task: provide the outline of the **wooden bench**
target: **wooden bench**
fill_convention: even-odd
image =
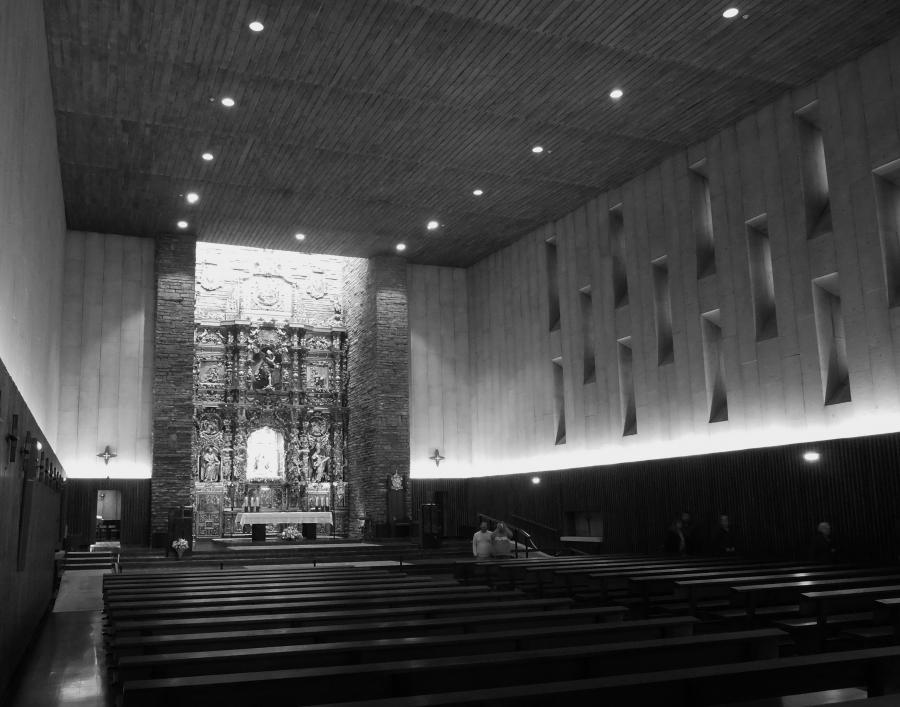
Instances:
[[[547,680],[572,680],[638,669],[651,671],[663,668],[689,668],[715,659],[721,662],[749,660],[774,654],[784,633],[773,628],[754,631],[645,641],[637,641],[481,655],[407,660],[335,666],[126,681],[123,686],[124,704],[128,707],[164,703],[169,707],[180,705],[212,704],[218,700],[231,702],[252,700],[256,704],[277,703],[289,696],[293,705],[328,701],[409,695],[429,691],[454,689],[461,683],[481,688],[517,685],[540,676]],[[178,672],[180,662],[168,668]]]
[[[675,582],[676,594],[687,599],[691,606],[695,606],[698,601],[708,598],[717,598],[731,596],[740,601],[749,601],[753,602],[752,595],[755,590],[750,589],[746,595],[740,594],[736,597],[732,587],[739,587],[741,592],[752,586],[770,584],[775,585],[786,582],[859,576],[875,573],[885,573],[891,571],[891,568],[862,568],[854,566],[838,569],[824,569],[816,568],[791,571],[763,573],[755,575],[732,575],[703,579],[680,579]],[[761,590],[763,597],[766,590]],[[896,570],[900,574],[900,567]]]
[[[105,603],[109,607],[116,608],[136,605],[151,606],[177,603],[183,606],[187,601],[216,599],[224,604],[234,601],[246,601],[251,598],[263,598],[268,596],[289,594],[303,594],[310,595],[326,593],[332,595],[365,592],[382,592],[394,589],[424,592],[430,590],[457,588],[474,591],[474,587],[465,587],[453,579],[420,581],[415,580],[398,579],[391,581],[375,582],[371,581],[315,583],[311,584],[297,583],[278,584],[273,586],[259,585],[252,587],[230,587],[226,588],[206,587],[202,589],[176,590],[169,592],[155,592],[144,594],[125,594],[107,597]]]
[[[873,600],[900,596],[900,584],[883,584],[876,586],[869,586],[856,588],[827,590],[800,593],[800,613],[804,616],[815,616],[820,625],[826,623],[828,615],[838,610],[848,611],[873,608]]]
[[[206,647],[202,650],[167,652],[119,657],[114,669],[122,681],[155,677],[169,677],[241,671],[289,669],[301,665],[306,668],[405,660],[479,655],[490,656],[503,652],[518,652],[582,646],[587,651],[594,651],[598,645],[612,643],[620,647],[639,641],[651,650],[662,643],[655,643],[658,639],[690,636],[691,624],[674,625],[655,622],[619,622],[576,626],[535,627],[530,625],[496,631],[468,634],[362,639],[313,643],[306,641],[273,645],[247,646],[238,637],[225,649],[220,641],[215,648]],[[739,637],[750,641],[748,651],[775,650],[774,645],[763,647],[756,637]],[[703,644],[712,639],[702,638],[696,644]],[[674,627],[676,636],[669,635]]]
[[[599,704],[634,705],[665,705],[669,707],[698,707],[742,700],[772,698],[792,694],[861,686],[865,686],[870,695],[869,699],[840,703],[846,707],[880,707],[897,705],[897,694],[883,695],[897,692],[896,677],[900,672],[900,647],[894,647],[830,653],[816,656],[801,656],[723,665],[713,665],[683,670],[671,670],[589,679],[522,684],[516,686],[400,696],[343,702],[329,701],[327,707],[481,707],[542,707],[549,704],[564,704],[570,707],[594,707]],[[326,707],[321,704],[309,707]]]
[[[334,616],[334,623],[301,627],[210,631],[177,634],[113,637],[110,642],[111,651],[117,655],[136,655],[183,650],[204,650],[212,645],[219,646],[237,643],[246,648],[301,642],[318,643],[329,641],[378,639],[405,636],[454,635],[479,635],[485,632],[506,630],[526,626],[532,631],[545,628],[593,628],[603,634],[603,640],[618,640],[622,637],[636,639],[684,635],[690,635],[698,621],[695,617],[669,617],[644,621],[621,621],[622,607],[592,607],[588,608],[501,613],[474,613],[426,620],[360,621],[357,617],[352,621],[340,622],[340,616]]]
[[[520,591],[488,591],[476,586],[461,586],[451,588],[437,588],[433,591],[393,590],[382,592],[347,592],[331,595],[295,593],[287,592],[277,596],[265,597],[257,601],[250,597],[240,601],[223,603],[216,599],[193,599],[180,601],[176,604],[163,602],[136,603],[114,607],[108,605],[106,609],[108,617],[113,621],[144,618],[156,618],[162,615],[183,618],[205,616],[215,617],[238,613],[249,614],[258,614],[299,608],[324,611],[354,607],[386,608],[414,604],[443,604],[469,602],[479,599],[488,598],[500,602],[524,597]]]
[[[534,612],[558,610],[572,606],[572,600],[567,598],[543,598],[529,599],[518,595],[505,601],[483,600],[458,604],[427,604],[385,608],[349,608],[345,605],[330,607],[298,607],[293,602],[281,611],[272,610],[254,614],[249,613],[221,615],[211,621],[207,616],[199,617],[161,618],[157,615],[142,619],[120,620],[113,623],[110,629],[114,636],[155,635],[162,633],[186,633],[199,631],[228,630],[247,628],[309,626],[331,624],[337,621],[392,619],[422,620],[446,616],[479,613],[502,614],[527,611]],[[607,607],[609,620],[620,620],[627,610],[620,606]]]
[[[805,579],[794,580],[785,578],[773,582],[732,587],[733,593],[743,604],[748,614],[752,615],[762,603],[780,603],[797,602],[800,594],[804,592],[864,587],[876,585],[897,580],[890,574],[868,575],[864,574],[859,576],[841,577],[814,575]]]
[[[876,599],[874,605],[874,618],[876,622],[887,624],[893,626],[895,636],[900,638],[900,597],[888,598]]]

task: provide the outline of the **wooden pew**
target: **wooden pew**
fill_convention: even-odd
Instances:
[[[820,591],[871,586],[899,579],[896,575],[900,574],[899,570],[884,574],[866,574],[846,576],[835,576],[831,573],[814,574],[806,579],[795,579],[784,578],[771,582],[741,586],[734,586],[732,590],[735,596],[742,601],[748,614],[753,615],[758,607],[765,602],[774,603],[797,603],[801,592]]]
[[[784,695],[860,686],[866,686],[870,698],[840,704],[857,707],[880,707],[897,704],[897,694],[882,697],[886,692],[897,693],[896,677],[900,672],[900,647],[881,648],[707,666],[683,670],[670,670],[590,679],[522,684],[510,687],[484,688],[350,701],[328,701],[328,707],[542,707],[549,704],[564,704],[571,707],[595,707],[599,704],[632,705],[665,705],[669,707],[702,707],[740,700],[774,698]],[[327,707],[321,703],[309,707]]]
[[[829,615],[838,610],[849,610],[872,609],[874,600],[895,597],[900,597],[900,583],[893,584],[881,584],[855,588],[804,592],[800,594],[800,615],[805,616],[814,616],[820,625],[827,623]],[[889,577],[883,579],[895,579]]]
[[[793,572],[788,571],[771,573],[767,572],[756,575],[745,575],[737,576],[729,574],[723,577],[700,579],[680,579],[675,582],[676,594],[686,599],[691,607],[695,608],[699,600],[734,596],[733,587],[741,588],[736,599],[743,605],[749,606],[753,601],[754,590],[748,588],[752,586],[804,580],[862,576],[873,573],[891,573],[896,568],[886,567],[868,567],[846,566],[839,568],[822,569],[816,568]],[[760,599],[765,599],[765,591],[761,590]],[[900,574],[900,566],[895,571]]]
[[[218,700],[276,704],[289,697],[291,704],[308,704],[326,701],[407,695],[428,691],[453,689],[462,683],[483,688],[515,685],[541,676],[547,680],[573,680],[636,669],[687,668],[715,660],[736,662],[775,654],[783,632],[771,628],[755,631],[690,637],[499,653],[347,665],[126,681],[123,686],[124,706],[129,707],[164,703],[169,707],[198,704],[201,699],[211,704]],[[180,662],[168,667],[177,673]]]
[[[301,666],[305,668],[462,656],[492,655],[502,652],[528,651],[584,646],[587,651],[596,650],[595,646],[609,643],[628,644],[640,641],[650,649],[663,645],[658,639],[690,636],[691,624],[667,624],[653,621],[604,623],[576,626],[556,626],[537,628],[532,625],[468,634],[363,639],[358,637],[342,641],[332,640],[319,643],[301,642],[247,646],[238,637],[229,644],[232,648],[223,649],[221,643],[200,650],[167,652],[119,657],[114,669],[122,681],[155,677],[169,677],[241,671],[287,669]],[[774,643],[763,648],[756,637],[745,637],[734,640],[749,640],[749,651],[773,650]],[[698,639],[698,643],[705,643],[707,639]]]
[[[875,601],[874,619],[878,623],[893,625],[895,637],[900,641],[900,597],[877,599]]]
[[[174,605],[170,602],[136,602],[118,606],[107,605],[106,610],[110,619],[117,621],[126,619],[155,618],[163,614],[168,617],[183,618],[206,616],[219,617],[235,614],[263,614],[272,611],[285,611],[302,607],[306,610],[327,611],[332,608],[339,610],[346,608],[384,608],[415,604],[443,604],[469,602],[485,598],[501,601],[523,598],[523,593],[515,591],[488,591],[478,586],[459,587],[415,590],[388,589],[383,592],[343,592],[329,596],[315,593],[293,593],[286,591],[279,596],[265,597],[255,602],[251,596],[241,601],[221,602],[217,599],[191,599],[181,601]]]
[[[283,594],[287,592],[314,594],[318,593],[361,592],[384,590],[392,588],[403,589],[455,588],[461,587],[455,579],[444,579],[401,578],[379,581],[363,578],[357,581],[282,583],[270,585],[215,587],[205,587],[201,589],[173,589],[169,591],[156,591],[145,593],[118,594],[106,597],[106,605],[117,607],[137,603],[145,605],[160,602],[171,604],[175,602],[182,603],[186,600],[202,598],[206,599],[215,598],[221,599],[223,603],[233,600],[245,600],[249,597],[261,597]]]
[[[502,614],[527,611],[533,612],[548,611],[571,607],[573,603],[569,598],[547,598],[529,599],[518,596],[502,602],[482,599],[471,603],[426,604],[384,608],[349,608],[345,605],[330,607],[298,607],[293,602],[280,611],[274,610],[251,614],[232,614],[216,616],[213,622],[207,616],[199,617],[160,618],[156,615],[142,619],[118,620],[111,625],[110,630],[115,636],[156,635],[163,633],[186,633],[200,631],[243,629],[252,626],[256,628],[307,626],[330,624],[336,621],[371,620],[423,620],[446,616],[472,614],[479,612]],[[610,620],[619,620],[624,617],[627,608],[620,606],[606,607]]]
[[[525,630],[558,629],[594,630],[605,641],[691,635],[698,619],[691,617],[667,617],[642,621],[621,621],[622,607],[590,607],[586,608],[502,613],[478,613],[423,620],[340,622],[337,616],[331,624],[286,628],[249,629],[141,636],[113,637],[110,642],[111,651],[116,655],[138,655],[176,651],[193,651],[236,644],[249,648],[302,642],[315,643],[346,640],[364,640],[405,636],[460,635],[479,635],[486,632],[508,630],[528,626]]]
[[[629,566],[644,566],[661,561],[656,559],[638,556],[611,559],[603,557],[592,556],[588,557],[534,558],[515,560],[480,560],[473,564],[470,581],[474,578],[493,584],[502,583],[514,586],[532,573],[540,571],[552,572],[570,568],[595,568]]]

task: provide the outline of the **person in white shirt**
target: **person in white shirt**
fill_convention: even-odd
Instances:
[[[488,525],[487,521],[482,521],[480,525],[480,529],[473,534],[472,545],[473,556],[484,559],[490,558],[492,554],[492,547],[493,535],[488,529]]]

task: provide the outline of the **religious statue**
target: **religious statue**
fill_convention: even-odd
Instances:
[[[207,445],[201,454],[199,465],[199,480],[202,482],[216,482],[220,481],[220,474],[221,462],[218,451],[211,445]]]
[[[319,443],[315,442],[310,459],[312,469],[311,476],[311,480],[318,482],[323,482],[327,481],[327,470],[331,457],[328,455],[326,450],[320,449]]]
[[[255,376],[252,387],[256,390],[274,390],[281,382],[281,357],[273,352],[271,348],[266,348],[260,355],[260,360],[256,370]]]

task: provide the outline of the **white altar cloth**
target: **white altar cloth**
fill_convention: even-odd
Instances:
[[[329,512],[316,511],[306,512],[295,511],[293,512],[258,512],[254,513],[246,512],[238,513],[235,518],[235,526],[239,527],[245,524],[251,524],[306,523],[316,523],[333,524],[333,514]]]

